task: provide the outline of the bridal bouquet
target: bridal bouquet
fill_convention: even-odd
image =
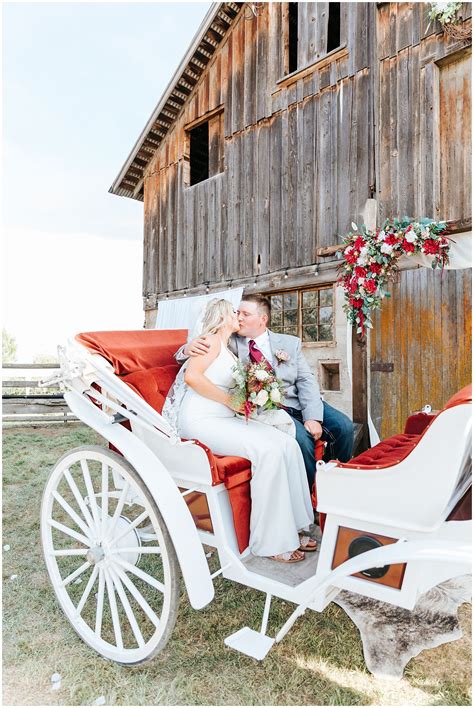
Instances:
[[[276,377],[274,373],[268,371],[265,362],[245,364],[239,361],[233,368],[233,378],[235,382],[232,399],[235,408],[243,410],[247,420],[253,414],[260,410],[266,411],[280,409],[284,396],[284,386],[282,381]]]

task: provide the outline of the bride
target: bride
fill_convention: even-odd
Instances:
[[[210,346],[207,354],[190,358],[184,366],[185,393],[181,401],[168,398],[162,413],[166,417],[173,405],[179,407],[173,411],[179,435],[188,439],[196,438],[209,447],[217,454],[245,457],[251,461],[252,470],[251,487],[250,550],[254,555],[267,556],[274,560],[290,563],[305,560],[304,550],[315,551],[317,542],[305,536],[299,537],[298,530],[306,527],[314,520],[302,453],[295,438],[271,426],[255,420],[237,417],[232,405],[233,368],[237,359],[227,346],[230,335],[239,330],[238,318],[231,303],[224,299],[214,299],[208,305],[204,315],[202,336],[206,335]]]

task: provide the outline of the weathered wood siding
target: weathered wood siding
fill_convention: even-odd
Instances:
[[[470,99],[471,51],[470,41],[460,42],[442,31],[438,22],[430,22],[427,17],[428,3],[394,3],[378,3],[377,18],[378,54],[378,103],[377,182],[378,220],[380,224],[386,216],[406,215],[416,218],[425,216],[436,219],[465,219],[471,216],[471,181],[469,172],[471,161],[471,103]],[[471,16],[471,3],[464,3],[463,17]]]
[[[371,333],[371,364],[393,364],[393,371],[371,371],[371,412],[374,423],[382,439],[403,431],[405,420],[409,414],[429,403],[433,409],[440,409],[454,393],[471,381],[472,320],[471,316],[472,270],[446,270],[442,273],[425,268],[400,272],[398,281],[391,286],[391,297],[385,300],[383,306],[374,319],[374,328]]]
[[[299,3],[300,64],[313,66],[281,82],[285,75],[285,24],[287,20],[287,3],[265,3],[263,14],[254,18],[245,6],[191,96],[175,126],[158,151],[145,176],[145,220],[144,293],[158,294],[268,273],[316,263],[316,248],[336,244],[354,220],[359,220],[375,183],[372,75],[370,65],[370,47],[374,45],[375,3],[342,3],[341,49],[318,61],[325,42],[315,18],[327,11],[327,3]],[[194,186],[185,186],[186,167],[185,126],[222,105],[224,130],[224,171]]]

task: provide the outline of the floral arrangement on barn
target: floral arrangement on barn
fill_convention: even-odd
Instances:
[[[257,363],[245,363],[238,361],[233,368],[233,378],[235,382],[232,399],[233,406],[237,409],[241,410],[247,419],[260,408],[265,411],[279,409],[284,398],[284,386],[281,380],[277,378],[274,372],[268,370],[268,363],[264,361]]]
[[[459,12],[464,4],[461,2],[431,2],[428,14],[430,21],[439,20],[445,32],[458,39],[469,39],[472,35],[472,25],[463,26],[463,18]]]
[[[386,219],[382,227],[372,231],[362,225],[360,229],[352,222],[353,231],[343,239],[345,249],[338,252],[338,257],[343,258],[337,283],[344,288],[345,300],[344,309],[349,322],[357,328],[357,333],[364,337],[367,328],[372,328],[371,314],[374,309],[379,309],[383,298],[390,295],[384,289],[389,280],[394,280],[398,270],[397,262],[400,257],[421,254],[432,256],[432,268],[442,268],[449,263],[449,240],[443,233],[446,228],[446,222],[437,222],[427,219],[412,222],[407,216],[402,219]]]

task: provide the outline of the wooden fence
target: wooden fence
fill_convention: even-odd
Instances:
[[[42,424],[56,422],[66,423],[72,421],[77,421],[77,417],[71,413],[57,384],[52,385],[45,389],[39,388],[39,381],[52,373],[59,368],[58,364],[44,364],[15,363],[2,365],[2,423]]]

